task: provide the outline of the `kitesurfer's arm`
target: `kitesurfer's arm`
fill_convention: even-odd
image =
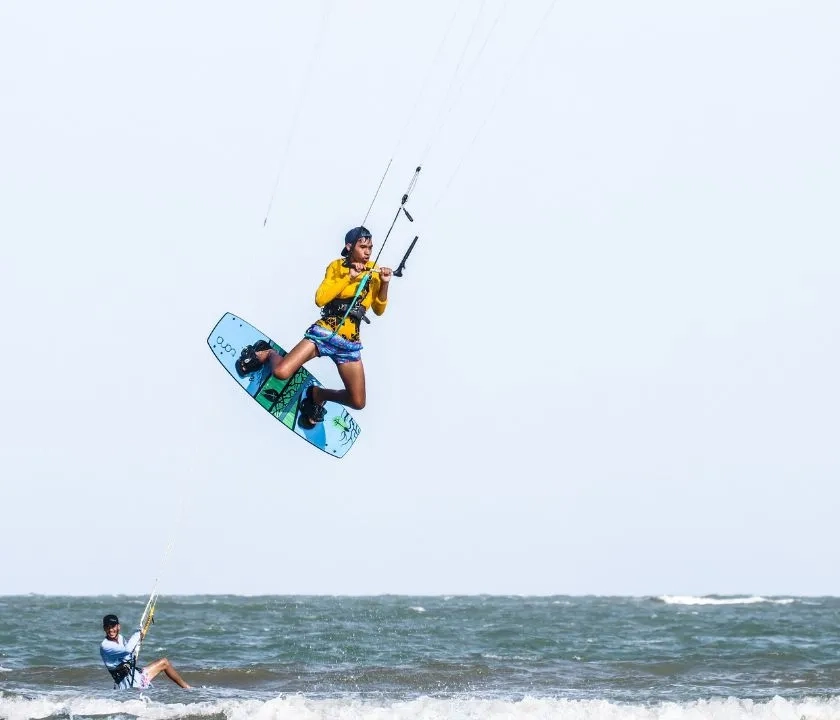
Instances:
[[[136,644],[135,638],[139,639],[139,632],[133,635],[129,642],[125,644],[115,641],[106,639],[101,642],[100,649],[100,654],[104,664],[108,667],[114,668],[122,663],[130,660],[132,652]]]
[[[126,649],[130,654],[135,649],[138,644],[143,638],[143,634],[141,629],[137,629],[132,635],[129,639],[126,644]]]
[[[392,274],[392,269],[385,267],[380,267],[378,274],[378,288],[373,288],[375,292],[372,303],[372,309],[376,315],[382,315],[386,309],[389,284]]]
[[[315,298],[315,302],[318,307],[322,307],[339,296],[348,286],[352,281],[350,270],[344,265],[342,260],[335,260],[327,267],[324,279],[316,291]]]

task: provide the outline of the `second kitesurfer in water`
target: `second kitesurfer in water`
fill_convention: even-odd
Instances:
[[[136,666],[136,659],[133,653],[138,644],[144,637],[144,633],[139,627],[127,642],[120,632],[121,628],[118,617],[109,613],[103,617],[103,628],[105,636],[100,645],[100,656],[113,679],[115,688],[124,689],[135,687],[139,689],[147,689],[158,674],[163,673],[180,687],[189,689],[189,686],[166,658],[160,658],[151,662],[144,667]]]
[[[327,266],[324,279],[315,293],[315,304],[322,308],[321,318],[307,329],[302,340],[283,357],[263,340],[245,347],[236,363],[236,370],[242,378],[269,363],[274,376],[283,380],[290,378],[301,366],[316,356],[330,357],[335,363],[345,389],[339,390],[310,385],[300,405],[300,421],[303,427],[311,429],[325,417],[324,402],[331,401],[356,409],[364,408],[366,401],[365,377],[361,354],[360,325],[362,321],[370,322],[364,315],[370,309],[379,317],[386,309],[392,270],[386,267],[375,268],[370,260],[373,244],[371,232],[361,225],[346,233],[342,257],[333,261]]]

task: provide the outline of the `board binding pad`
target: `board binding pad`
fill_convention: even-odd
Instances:
[[[331,456],[341,458],[350,450],[361,432],[361,428],[344,406],[330,401],[325,403],[326,414],[323,421],[311,429],[301,426],[299,405],[309,385],[324,386],[303,366],[289,380],[280,380],[272,375],[267,363],[251,374],[240,378],[234,366],[243,348],[262,339],[281,355],[285,355],[286,351],[266,335],[243,319],[230,313],[225,313],[213,329],[207,339],[210,349],[235,381],[261,406],[283,425],[313,445]]]

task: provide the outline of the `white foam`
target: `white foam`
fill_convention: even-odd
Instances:
[[[763,703],[732,698],[680,703],[670,702],[647,704],[612,703],[605,700],[575,700],[528,698],[517,701],[468,698],[444,699],[423,698],[400,702],[377,702],[347,699],[310,699],[297,695],[268,700],[218,700],[206,702],[162,704],[141,696],[123,701],[102,698],[80,697],[65,700],[47,699],[0,698],[0,716],[9,720],[26,720],[58,714],[91,716],[132,715],[141,720],[171,720],[221,715],[230,720],[439,720],[539,720],[550,718],[561,720],[783,720],[835,720],[840,714],[840,698],[816,698],[793,701],[777,697]]]
[[[749,604],[763,603],[780,604],[789,604],[795,601],[791,598],[783,598],[777,599],[760,596],[726,597],[726,598],[702,596],[689,596],[664,595],[657,598],[667,604],[686,605],[726,605]]]
[[[409,608],[418,613],[424,613],[427,611],[421,606],[413,606]]]

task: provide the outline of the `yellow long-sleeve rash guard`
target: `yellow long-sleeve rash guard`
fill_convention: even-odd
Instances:
[[[323,307],[332,300],[352,300],[356,293],[365,274],[361,274],[351,281],[349,267],[345,266],[343,259],[336,259],[327,266],[324,279],[315,292],[315,302],[318,307]],[[378,274],[372,273],[359,296],[360,303],[380,317],[387,307],[387,300],[383,301],[378,298],[381,282]],[[338,327],[337,335],[354,342],[360,342],[359,324],[349,315],[339,328],[343,313],[336,317],[327,316],[316,323],[332,331]],[[373,268],[375,263],[368,262],[366,267]]]

